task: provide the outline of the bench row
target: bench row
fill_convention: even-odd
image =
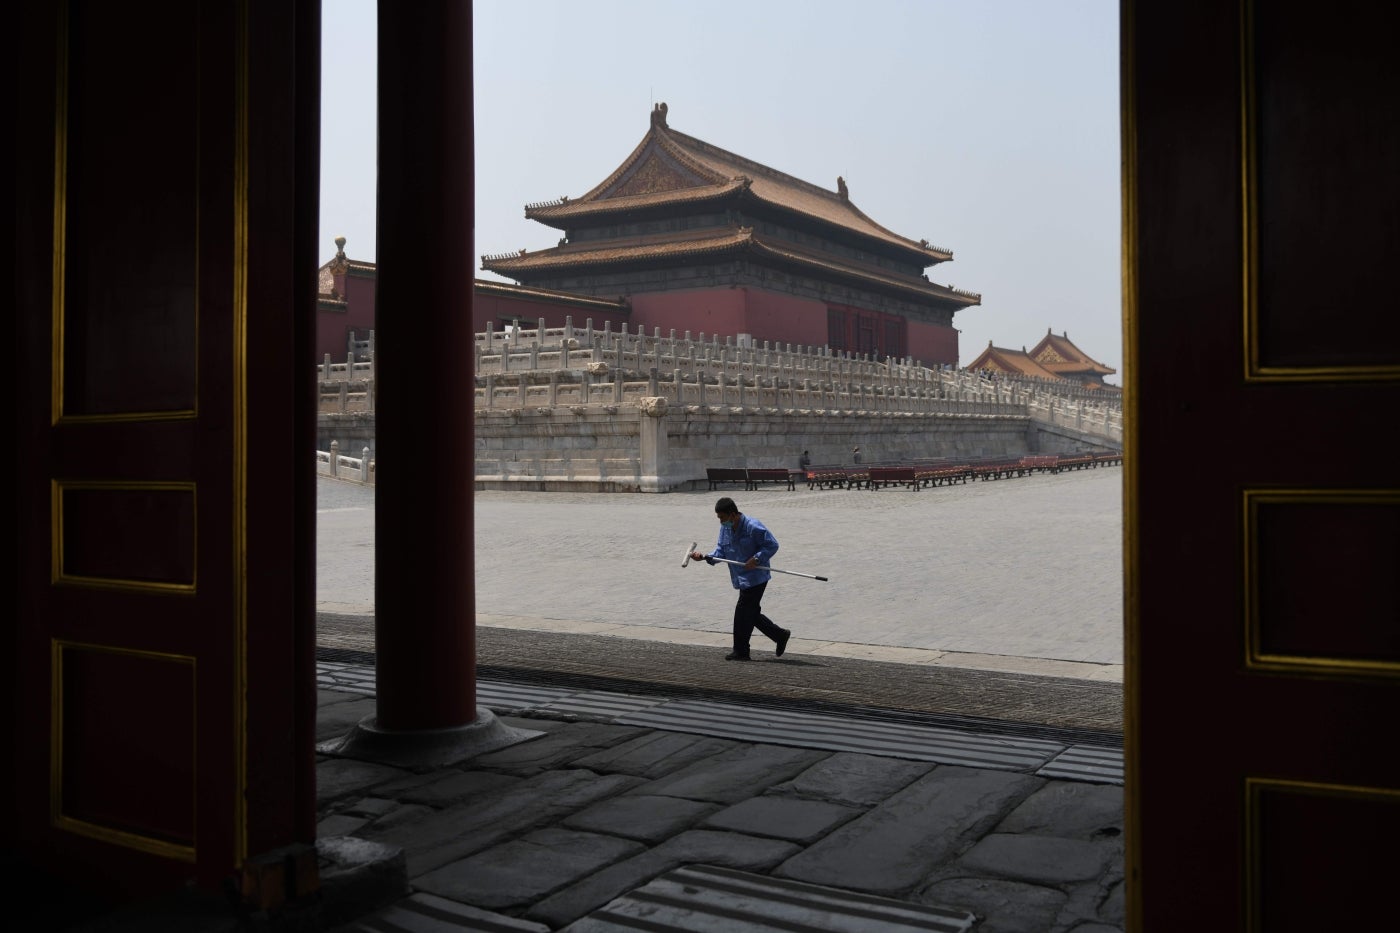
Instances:
[[[907,486],[915,489],[980,480],[984,481],[1023,476],[1038,472],[1057,473],[1066,470],[1122,464],[1121,451],[1068,455],[1029,455],[1016,458],[996,458],[960,461],[943,460],[861,466],[824,466],[808,468],[805,477],[809,488],[860,488],[877,489],[887,486]]]
[[[803,472],[799,470],[789,470],[785,468],[706,468],[709,490],[715,490],[725,484],[742,484],[746,490],[753,490],[764,484],[774,483],[786,485],[789,490],[794,490],[799,479],[803,478]]]
[[[926,460],[865,466],[812,466],[803,471],[781,468],[706,468],[710,491],[728,484],[741,485],[748,491],[765,484],[783,484],[794,491],[797,482],[805,480],[809,489],[858,488],[877,489],[887,486],[907,486],[915,489],[981,480],[985,481],[1022,476],[1037,472],[1057,473],[1067,470],[1122,464],[1122,452],[1110,451],[1067,455],[1055,454],[1030,455],[1014,458],[990,458],[974,460]]]

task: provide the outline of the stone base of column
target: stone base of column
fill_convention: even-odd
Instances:
[[[357,724],[345,736],[317,744],[317,752],[324,754],[409,768],[435,768],[444,767],[539,736],[541,731],[516,728],[501,723],[490,710],[479,709],[475,722],[460,727],[426,730],[391,731],[378,727],[375,717],[368,717]]]

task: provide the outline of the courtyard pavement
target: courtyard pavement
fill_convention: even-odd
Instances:
[[[475,573],[477,624],[484,627],[612,636],[728,649],[734,596],[724,565],[681,564],[693,541],[708,552],[718,533],[712,505],[723,494],[769,527],[781,545],[773,567],[830,578],[828,583],[775,573],[764,597],[765,614],[794,633],[788,653],[1031,673],[1122,682],[1121,467],[1100,468],[917,490],[893,487],[877,490],[735,489],[647,494],[480,492],[475,493]],[[317,609],[323,614],[374,615],[374,490],[324,477],[319,481]]]

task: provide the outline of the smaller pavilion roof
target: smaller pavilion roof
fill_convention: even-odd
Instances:
[[[987,348],[965,368],[972,370],[983,370],[1035,377],[1051,380],[1060,380],[1064,378],[1040,365],[1024,348],[1020,350],[996,347],[989,341]]]
[[[986,370],[1077,383],[1087,387],[1110,389],[1119,388],[1103,383],[1103,377],[1117,371],[1088,357],[1063,334],[1058,337],[1049,332],[1046,337],[1030,351],[996,347],[989,341],[986,349],[965,367],[972,370]]]
[[[1117,371],[1094,360],[1068,339],[1067,332],[1054,336],[1052,329],[1047,329],[1047,335],[1028,353],[1034,360],[1049,371],[1062,375],[1091,374],[1100,377],[1113,374]]]

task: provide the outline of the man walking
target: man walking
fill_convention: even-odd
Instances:
[[[707,555],[697,551],[691,553],[692,560],[703,560],[712,565],[720,558],[741,564],[728,564],[732,585],[740,591],[733,618],[733,650],[725,660],[750,661],[750,637],[755,627],[776,643],[775,656],[783,655],[791,633],[775,624],[761,612],[761,598],[772,575],[766,568],[779,546],[775,537],[761,522],[740,512],[731,497],[723,497],[716,503],[715,512],[721,526],[716,547]]]

